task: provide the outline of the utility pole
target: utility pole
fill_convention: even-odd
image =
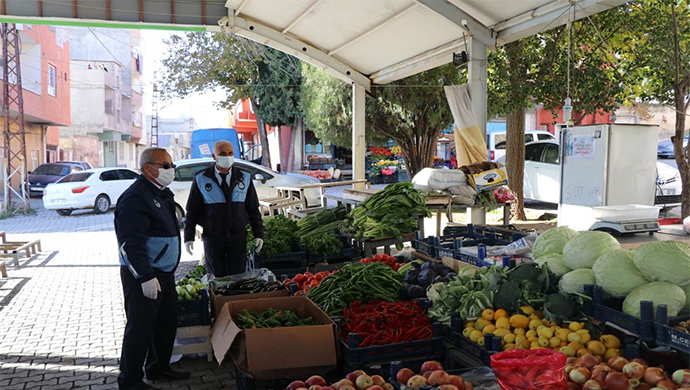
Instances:
[[[152,147],[158,147],[158,103],[159,93],[157,83],[157,72],[154,72],[153,81],[152,106],[151,124],[150,145]]]
[[[0,29],[0,40],[2,40],[2,66],[3,88],[0,97],[2,109],[4,144],[6,164],[4,186],[5,207],[8,211],[12,204],[13,194],[17,197],[23,210],[27,211],[29,205],[26,184],[27,164],[22,87],[21,78],[19,34],[15,24],[3,23]],[[14,177],[19,177],[19,190],[12,189],[11,182]]]

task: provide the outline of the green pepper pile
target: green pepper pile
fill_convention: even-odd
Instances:
[[[347,217],[342,226],[343,232],[355,234],[357,238],[372,239],[378,239],[392,237],[402,239],[402,235],[413,232],[417,229],[417,220],[411,215],[418,214],[430,217],[431,213],[426,206],[426,196],[418,190],[409,182],[401,182],[387,186],[383,191],[378,192],[356,207],[352,211]]]
[[[311,317],[300,319],[295,311],[287,310],[276,310],[271,308],[262,313],[254,312],[250,312],[245,309],[239,311],[235,320],[239,327],[243,329],[274,328],[300,326],[319,325],[321,324]]]
[[[357,263],[347,264],[337,272],[323,279],[319,285],[311,289],[306,296],[319,306],[331,317],[342,317],[344,309],[353,302],[368,302],[372,300],[381,300],[391,302],[399,300],[400,296],[399,292],[403,285],[402,280],[404,276],[396,272],[388,265],[378,262],[371,263]]]

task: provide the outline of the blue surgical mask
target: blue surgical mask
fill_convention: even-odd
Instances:
[[[234,162],[234,156],[217,156],[217,164],[220,168],[227,169],[231,168]]]

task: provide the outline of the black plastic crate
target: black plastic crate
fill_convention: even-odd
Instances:
[[[357,334],[350,334],[347,342],[341,339],[341,343],[344,365],[351,367],[359,367],[376,362],[389,362],[406,358],[413,359],[425,359],[433,357],[443,356],[445,352],[445,348],[441,331],[441,327],[438,323],[433,325],[434,332],[434,336],[429,339],[408,342],[366,347],[358,347],[359,342],[359,338]]]
[[[248,377],[241,372],[236,366],[235,369],[235,381],[238,390],[280,390],[284,389],[292,382],[296,380],[304,380],[304,378],[286,378],[265,380],[256,379]]]
[[[211,325],[210,308],[210,301],[208,293],[206,289],[202,289],[201,292],[201,299],[195,300],[176,301],[178,315],[177,316],[177,327],[185,327],[203,325]]]
[[[308,261],[307,251],[301,248],[303,250],[275,255],[270,258],[265,258],[260,255],[251,255],[253,258],[254,267],[258,269],[262,268],[266,268],[272,271],[276,276],[287,275],[291,277],[299,273],[306,272]]]
[[[450,342],[457,350],[466,355],[471,359],[485,365],[490,365],[490,358],[492,354],[502,350],[502,344],[500,338],[491,334],[484,334],[484,346],[481,346],[462,334],[464,327],[464,321],[456,313],[451,316]]]
[[[337,260],[347,259],[351,259],[360,256],[359,249],[353,245],[352,238],[345,236],[338,236],[343,245],[342,249],[339,252],[326,256],[308,253],[308,264],[311,265],[324,262],[337,262]]]
[[[640,307],[641,319],[622,312],[622,301],[613,299],[604,301],[603,292],[601,286],[584,285],[585,294],[592,298],[592,302],[585,302],[584,309],[584,313],[601,322],[609,322],[618,326],[638,336],[642,340],[646,342],[655,342],[653,307],[652,301],[640,301]]]
[[[686,354],[690,354],[690,334],[683,332],[672,327],[689,318],[687,316],[668,319],[667,310],[667,305],[659,305],[657,308],[657,315],[655,324],[656,336],[656,340],[658,344],[665,345],[678,350]]]

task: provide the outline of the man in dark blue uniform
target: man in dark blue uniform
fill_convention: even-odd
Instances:
[[[123,341],[118,384],[120,389],[154,389],[143,381],[145,363],[146,378],[152,380],[164,377],[171,379],[187,379],[191,374],[172,370],[169,365],[177,327],[176,295],[174,273],[180,259],[180,233],[176,218],[173,194],[167,187],[174,179],[174,165],[169,154],[163,148],[149,148],[142,152],[140,160],[141,175],[118,199],[115,214],[115,226],[118,242],[121,267],[120,271],[123,288],[127,321]]]
[[[264,229],[257,196],[250,172],[244,172],[234,167],[234,149],[230,142],[222,140],[215,143],[213,156],[216,161],[215,165],[197,174],[192,184],[186,208],[186,220],[184,234],[185,245],[188,252],[192,254],[196,225],[201,225],[203,229],[204,252],[207,272],[219,277],[242,273],[246,271],[246,242],[247,236],[246,225],[249,224],[256,239],[256,252],[260,251],[263,244]]]

